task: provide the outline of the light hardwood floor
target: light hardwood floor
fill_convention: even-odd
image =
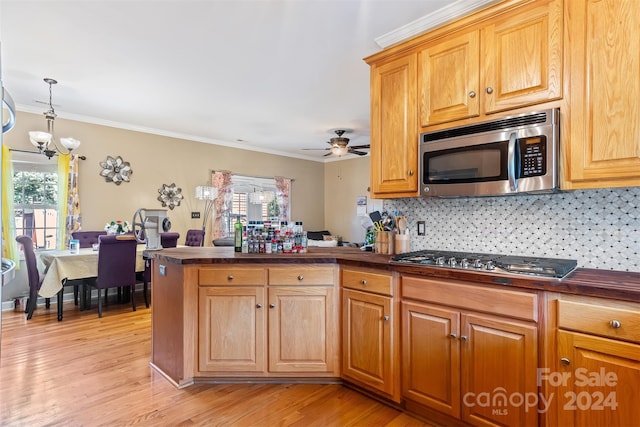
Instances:
[[[139,294],[140,307],[133,313],[129,304],[111,304],[105,308],[103,319],[98,318],[96,309],[80,312],[71,302],[64,305],[64,321],[57,322],[55,303],[49,310],[39,306],[28,322],[24,313],[4,311],[2,315],[2,345],[0,360],[0,426],[122,426],[126,425],[157,426],[189,426],[193,425],[238,426],[429,426],[422,422],[341,385],[309,385],[303,384],[269,385],[232,384],[218,385],[194,385],[180,391],[149,367],[151,310],[146,309]]]

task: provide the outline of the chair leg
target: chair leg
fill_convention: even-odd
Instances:
[[[98,289],[98,310],[99,318],[102,318],[102,301],[100,289]],[[105,300],[106,298],[106,287],[105,289]]]
[[[31,295],[28,299],[25,311],[27,314],[27,320],[31,319],[37,303],[37,293],[36,296]]]
[[[79,287],[78,285],[74,285],[74,303],[77,307],[79,303]]]
[[[130,296],[132,304],[132,310],[135,311],[136,311],[136,306],[135,299],[134,295],[135,295],[133,286],[131,286],[130,289]]]
[[[144,280],[143,285],[144,300],[145,302],[146,308],[149,308],[148,288],[148,282]]]
[[[58,321],[62,321],[63,315],[63,296],[64,286],[57,294],[57,313]]]
[[[49,309],[50,307],[50,298],[45,298],[45,308]]]

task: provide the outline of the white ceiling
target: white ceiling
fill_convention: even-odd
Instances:
[[[202,0],[151,0],[129,1],[107,0],[64,1],[0,0],[0,32],[3,84],[12,96],[19,111],[42,113],[47,109],[48,89],[44,76],[59,80],[53,88],[53,104],[59,117],[199,141],[322,161],[327,151],[302,151],[303,147],[326,149],[334,128],[352,129],[350,145],[369,144],[369,68],[362,58],[382,50],[375,40],[386,35],[402,36],[417,19],[438,15],[455,4],[468,6],[479,0]]]

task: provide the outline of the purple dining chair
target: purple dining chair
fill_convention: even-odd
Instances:
[[[138,273],[138,280],[143,282],[143,289],[145,304],[148,309],[149,305],[148,292],[149,285],[151,281],[151,259],[145,259],[145,271]],[[179,238],[180,238],[180,234],[175,232],[166,232],[160,234],[162,248],[170,248],[177,247],[177,243]]]
[[[79,240],[80,248],[91,248],[93,244],[97,244],[99,236],[108,234],[103,230],[101,231],[76,231],[71,234],[73,239]]]
[[[137,242],[134,236],[101,235],[99,239],[98,264],[98,275],[93,285],[98,291],[98,315],[102,318],[102,305],[101,290],[116,287],[131,287],[131,301],[133,311],[136,311],[135,297],[136,271],[136,258]]]
[[[29,286],[29,296],[25,310],[27,314],[27,320],[31,319],[37,304],[38,292],[42,284],[42,278],[37,267],[37,263],[33,241],[30,236],[22,235],[16,237],[16,241],[22,245],[26,264]],[[46,307],[49,308],[50,304],[50,299],[46,297]]]
[[[200,229],[191,229],[187,231],[185,243],[185,246],[203,246],[204,243],[205,231]]]

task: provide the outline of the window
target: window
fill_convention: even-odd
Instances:
[[[57,162],[48,159],[44,156],[38,154],[14,153],[13,157],[14,209],[14,222],[16,229],[16,235],[26,235],[31,237],[35,244],[36,248],[45,249],[54,249],[57,243],[58,227],[58,213],[57,209],[58,193],[58,185]]]
[[[228,235],[233,234],[233,226],[239,217],[241,222],[245,227],[249,221],[278,221],[280,213],[280,206],[277,199],[277,192],[275,179],[232,175],[233,191],[233,198],[229,216],[230,218],[226,221]],[[274,197],[271,201],[266,201],[262,203],[256,203],[252,202],[251,193],[261,192],[260,191],[273,193]]]

